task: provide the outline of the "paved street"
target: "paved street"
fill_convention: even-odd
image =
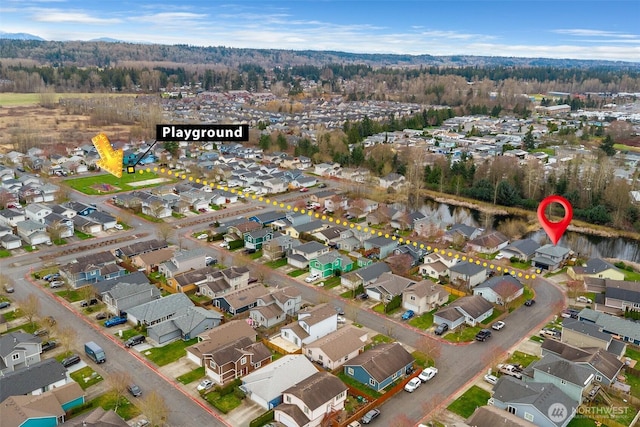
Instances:
[[[438,361],[439,374],[431,381],[411,395],[400,393],[382,405],[379,425],[389,425],[400,414],[417,423],[429,412],[446,402],[476,377],[482,375],[497,353],[507,352],[519,342],[537,331],[556,309],[557,301],[565,302],[561,291],[545,279],[537,278],[534,282],[537,304],[532,307],[521,307],[505,319],[507,325],[503,330],[494,333],[490,341],[483,343],[477,342],[455,345],[439,339],[430,333],[418,330],[401,321],[385,317],[369,309],[362,309],[354,303],[346,301],[329,290],[299,281],[279,271],[266,273],[265,283],[294,286],[301,291],[303,299],[312,303],[326,302],[344,308],[347,317],[369,328],[413,347],[424,336],[442,342],[442,354]],[[29,294],[35,294],[41,303],[41,317],[50,315],[56,318],[60,326],[72,326],[78,335],[74,348],[82,355],[84,341],[94,340],[106,350],[108,362],[95,368],[103,372],[127,371],[143,390],[160,390],[171,408],[167,425],[176,426],[208,425],[213,426],[226,424],[213,418],[214,412],[200,402],[198,398],[175,387],[173,378],[163,376],[134,351],[128,351],[108,335],[71,309],[45,289],[24,279],[31,270],[42,266],[42,258],[59,253],[60,249],[55,247],[44,247],[37,252],[0,260],[0,270],[16,280],[14,299],[23,299]],[[217,246],[188,237],[197,230],[201,230],[218,216],[246,215],[251,208],[260,209],[265,205],[251,200],[231,208],[202,215],[202,220],[194,221],[193,217],[173,222],[176,235],[173,240],[179,239],[181,246],[187,248],[202,247],[225,265],[231,265],[231,254]],[[91,245],[92,249],[81,254],[85,255],[118,247],[123,243],[99,244],[122,236],[134,240],[144,240],[157,237],[157,225],[132,216],[131,230],[117,232],[107,236],[68,245]],[[85,203],[96,203],[104,210],[118,216],[119,209],[106,202],[108,196],[96,197],[73,192],[71,197]],[[77,258],[77,253],[55,258],[58,263],[63,264]],[[292,198],[292,194],[279,196],[282,201]]]

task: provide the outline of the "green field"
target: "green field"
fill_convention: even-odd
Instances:
[[[614,144],[614,149],[621,151],[629,151],[640,152],[640,147],[624,145],[622,144]]]
[[[132,190],[138,188],[147,188],[173,182],[173,180],[165,177],[161,177],[166,181],[140,186],[130,185],[130,183],[157,179],[160,178],[158,174],[151,172],[146,172],[142,174],[138,173],[132,174],[123,173],[122,177],[118,178],[110,174],[102,174],[64,180],[64,183],[74,189],[88,195],[92,195],[109,194]]]
[[[28,106],[40,104],[41,97],[39,93],[0,93],[0,106],[6,107],[15,106]],[[52,94],[56,103],[62,98],[79,98],[102,97],[127,96],[135,96],[135,94],[121,94],[117,95],[100,93],[64,93],[60,94]]]
[[[448,410],[461,416],[467,418],[472,415],[476,408],[482,406],[487,405],[487,401],[491,397],[490,393],[474,385],[451,404],[447,408]]]

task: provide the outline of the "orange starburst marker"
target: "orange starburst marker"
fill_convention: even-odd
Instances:
[[[123,154],[123,149],[114,150],[108,138],[104,133],[100,133],[91,139],[98,152],[100,159],[96,163],[100,168],[110,173],[118,178],[122,178]]]

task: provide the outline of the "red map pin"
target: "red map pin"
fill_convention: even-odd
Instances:
[[[573,213],[572,207],[569,201],[563,197],[556,195],[552,195],[542,200],[538,208],[537,213],[539,221],[554,245],[557,245],[557,243],[563,235],[572,219]],[[545,215],[545,208],[552,203],[558,203],[563,206],[565,213],[564,218],[558,222],[553,222],[547,219]]]

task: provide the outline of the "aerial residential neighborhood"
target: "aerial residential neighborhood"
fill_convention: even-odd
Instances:
[[[517,10],[502,3],[382,2],[285,2],[277,6],[247,2],[173,5],[105,2],[91,10],[78,2],[32,2],[2,10],[10,19],[0,35],[0,427],[60,426],[95,427],[227,426],[240,427],[360,427],[364,425],[403,427],[614,427],[640,425],[640,70],[635,50],[637,27],[633,2],[528,4]],[[160,130],[168,128],[190,131],[174,142]],[[39,30],[51,40],[25,32]]]

